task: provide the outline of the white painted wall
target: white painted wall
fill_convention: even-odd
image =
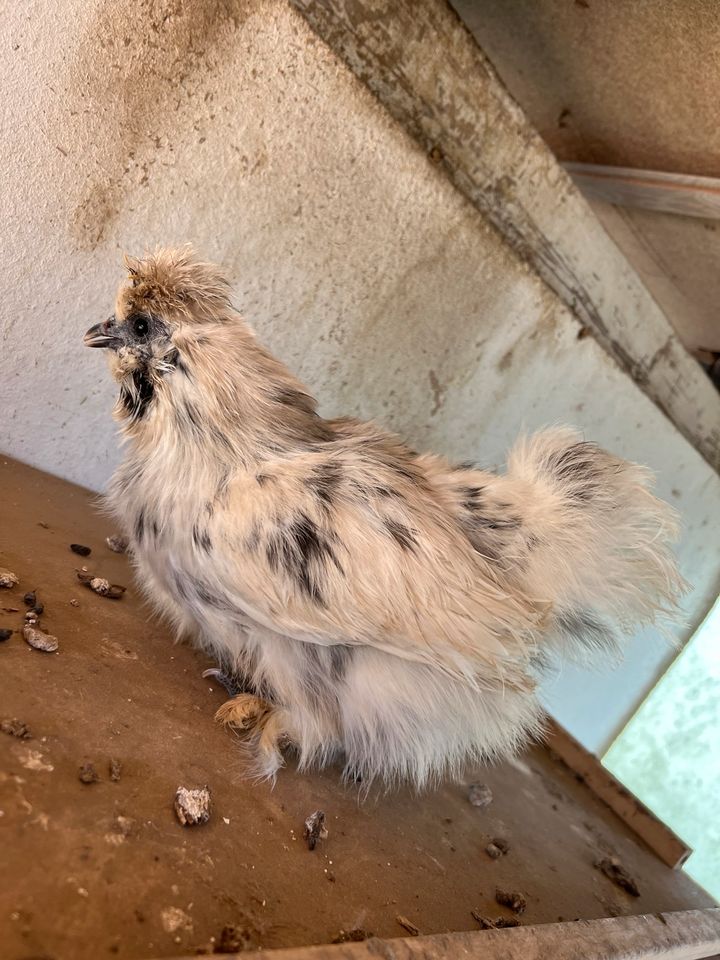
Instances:
[[[267,343],[307,380],[321,400],[323,412],[377,417],[420,445],[457,457],[497,464],[519,430],[557,421],[570,421],[615,452],[649,464],[659,473],[659,491],[681,508],[686,528],[680,554],[683,571],[696,587],[687,604],[690,622],[701,620],[717,589],[720,480],[643,394],[614,365],[591,338],[577,339],[577,325],[553,294],[529,271],[282,0],[205,0],[105,3],[94,0],[37,0],[5,9],[1,25],[4,155],[0,168],[0,200],[4,239],[0,256],[5,292],[1,306],[0,447],[8,454],[99,490],[119,456],[110,414],[114,394],[100,354],[81,347],[83,330],[111,312],[123,249],[135,253],[155,244],[191,240],[209,257],[225,262],[236,285],[236,301]],[[669,652],[655,644],[637,641],[622,668],[600,678],[567,669],[547,693],[558,718],[593,749],[605,744],[654,678]]]

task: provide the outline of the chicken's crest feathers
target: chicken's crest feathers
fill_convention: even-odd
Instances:
[[[123,316],[133,313],[159,313],[169,319],[176,318],[186,321],[191,320],[224,319],[230,310],[230,285],[220,267],[197,258],[191,244],[175,248],[159,248],[139,259],[126,254],[123,260],[129,272],[128,282],[121,287],[118,295],[117,312]]]

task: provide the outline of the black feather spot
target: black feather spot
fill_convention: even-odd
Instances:
[[[395,498],[400,500],[404,499],[403,495],[395,488],[384,485],[378,485],[373,488],[373,492],[378,496],[385,498]]]
[[[142,543],[145,531],[145,509],[141,508],[136,517],[134,527],[135,539],[137,543]]]
[[[282,570],[290,579],[294,581],[303,593],[318,604],[323,605],[321,582],[328,561],[333,562],[337,569],[343,571],[328,536],[305,514],[301,513],[288,524],[273,532],[268,539],[266,553],[269,566],[275,572]]]
[[[389,534],[404,551],[414,552],[414,548],[417,544],[417,540],[413,532],[406,526],[399,522],[389,518],[384,518],[384,524]]]
[[[331,507],[341,481],[342,473],[340,466],[332,461],[317,466],[306,481],[307,485],[325,508]]]
[[[484,488],[476,486],[474,487],[468,487],[460,489],[460,494],[463,499],[462,504],[465,509],[469,511],[473,511],[479,509],[481,502],[481,496]]]
[[[276,393],[273,397],[274,401],[279,404],[295,407],[307,413],[315,414],[316,410],[316,404],[314,399],[309,395],[302,391],[295,388],[283,388]]]
[[[207,553],[211,553],[212,546],[211,539],[207,530],[208,529],[201,529],[198,523],[194,523],[192,530],[192,536],[193,542],[197,549],[201,549]]]
[[[559,610],[554,617],[558,629],[576,641],[593,650],[614,650],[617,645],[617,639],[611,628],[598,617],[590,611],[578,610]]]
[[[588,501],[595,491],[599,480],[598,458],[599,448],[591,442],[583,441],[572,445],[564,450],[551,454],[545,461],[548,470],[559,480],[567,485],[566,492],[568,499],[578,501]]]
[[[330,668],[331,678],[334,683],[338,683],[343,680],[355,650],[349,645],[337,644],[329,647]]]
[[[120,389],[120,397],[126,412],[132,421],[137,421],[143,419],[152,401],[155,392],[153,383],[144,371],[138,369],[133,371],[131,376],[134,388],[130,390],[124,382]]]

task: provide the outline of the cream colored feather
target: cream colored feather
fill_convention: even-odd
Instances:
[[[611,456],[568,430],[550,430],[517,442],[503,476],[449,463],[439,456],[414,454],[401,440],[375,425],[349,419],[323,420],[306,388],[260,345],[231,304],[229,287],[218,268],[198,261],[186,247],[127,262],[131,277],[119,290],[115,315],[86,334],[88,344],[108,347],[111,371],[121,387],[116,412],[127,441],[127,453],[108,490],[107,503],[127,534],[148,598],[178,629],[204,648],[242,690],[219,711],[219,718],[243,731],[252,756],[251,772],[272,777],[283,762],[283,747],[295,748],[302,765],[341,760],[350,778],[410,779],[418,785],[461,770],[465,762],[507,755],[540,730],[541,713],[535,690],[539,676],[556,655],[584,660],[618,649],[622,635],[673,614],[682,585],[669,545],[677,533],[674,512],[651,494],[649,471]]]

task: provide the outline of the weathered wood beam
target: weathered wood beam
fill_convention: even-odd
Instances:
[[[442,165],[456,186],[498,230],[518,255],[528,262],[615,359],[716,469],[720,467],[720,397],[696,361],[688,354],[653,298],[600,224],[582,196],[511,97],[469,32],[444,0],[290,0],[317,33],[377,97],[436,164]]]
[[[587,787],[619,816],[656,854],[665,864],[674,869],[683,865],[693,851],[665,824],[646,807],[604,767],[598,758],[591,753],[556,722],[550,720],[546,744],[575,773],[582,777]]]
[[[677,215],[710,219],[720,219],[720,179],[582,163],[563,163],[564,168],[585,196],[619,206],[634,207]]]
[[[362,942],[243,953],[243,960],[377,960],[511,960],[706,960],[720,954],[720,908],[550,924],[502,929],[383,940],[373,938]]]

